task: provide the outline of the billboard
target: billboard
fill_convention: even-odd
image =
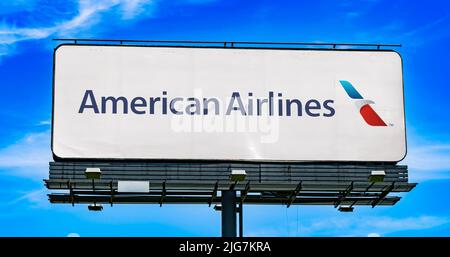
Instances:
[[[54,59],[52,149],[54,156],[63,159],[207,160],[282,161],[372,161],[395,162],[405,158],[406,151],[402,67],[401,55],[393,51],[304,49],[273,49],[239,48],[83,45],[61,45],[55,50]]]

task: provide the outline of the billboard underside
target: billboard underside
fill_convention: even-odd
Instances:
[[[252,49],[76,45],[62,45],[55,50],[52,149],[56,157],[70,159],[204,160],[285,161],[372,161],[395,162],[401,160],[406,153],[401,57],[396,52],[388,51]]]

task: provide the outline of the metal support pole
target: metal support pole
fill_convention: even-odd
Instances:
[[[239,206],[239,237],[243,237],[243,207],[242,192],[241,195]]]
[[[236,191],[232,190],[224,190],[226,191],[222,191],[222,237],[236,237],[236,201]]]

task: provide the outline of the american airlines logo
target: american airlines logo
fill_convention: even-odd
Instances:
[[[350,82],[344,80],[340,80],[340,82],[346,92],[350,98],[357,100],[355,103],[361,115],[367,124],[371,125],[372,126],[387,126],[387,125],[383,120],[370,105],[375,103],[371,100],[367,100],[362,97],[362,96],[355,88]]]
[[[140,115],[147,114],[153,115],[158,113],[162,115],[167,115],[171,114],[176,115],[218,115],[223,114],[226,116],[236,113],[243,116],[260,116],[264,115],[273,116],[288,116],[333,117],[336,111],[333,105],[335,100],[329,99],[324,100],[312,99],[285,98],[282,93],[276,93],[270,90],[267,97],[255,97],[253,93],[249,91],[245,98],[241,96],[241,92],[232,92],[231,96],[224,104],[219,97],[193,97],[170,96],[167,91],[162,91],[162,94],[158,96],[137,96],[133,97],[119,96],[96,96],[93,90],[86,90],[82,99],[78,112],[83,113],[89,110],[96,114],[126,114],[131,113]],[[355,100],[356,106],[365,122],[371,126],[388,126],[371,106],[375,102],[363,98],[362,96],[351,83],[345,80],[339,80],[340,83],[349,97]]]

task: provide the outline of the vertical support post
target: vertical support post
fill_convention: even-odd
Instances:
[[[222,237],[236,237],[236,191],[232,190],[225,190],[223,191],[222,192],[222,218]]]
[[[239,237],[243,238],[243,206],[242,191],[241,194],[239,206]]]

